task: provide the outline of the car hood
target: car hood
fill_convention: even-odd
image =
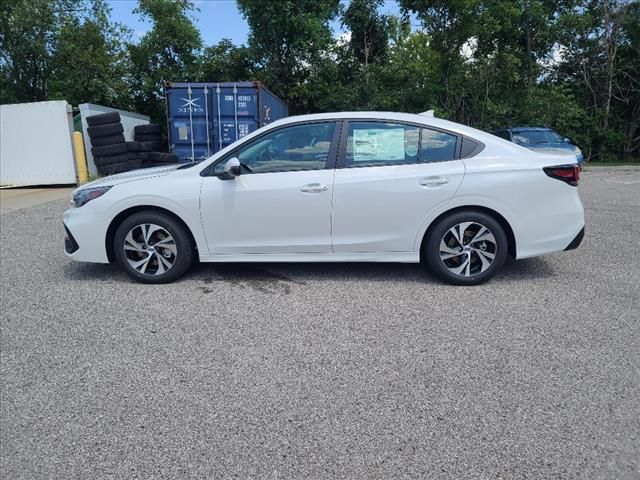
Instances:
[[[102,186],[112,186],[147,178],[166,175],[174,171],[182,165],[178,164],[172,164],[172,165],[134,170],[127,172],[108,176],[91,182],[84,185],[79,188],[90,188]]]

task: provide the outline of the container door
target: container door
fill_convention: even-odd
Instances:
[[[215,152],[212,138],[213,124],[212,120],[211,99],[212,95],[211,88],[205,85],[189,85],[185,87],[176,87],[167,91],[168,113],[168,122],[170,145],[171,151],[177,155],[182,163],[198,162],[206,159]]]
[[[215,152],[220,150],[258,129],[258,96],[255,86],[243,87],[223,85],[214,85],[212,102],[215,113],[213,121],[215,144]]]

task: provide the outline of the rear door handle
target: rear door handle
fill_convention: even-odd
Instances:
[[[303,192],[308,193],[318,193],[323,192],[328,190],[328,186],[326,185],[321,184],[317,183],[312,183],[303,186],[299,189]]]
[[[426,177],[420,180],[420,185],[427,188],[436,188],[449,183],[449,179],[445,177],[437,176],[429,176],[431,177]]]

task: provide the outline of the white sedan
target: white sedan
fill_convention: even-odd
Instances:
[[[508,255],[517,259],[577,248],[584,234],[584,212],[578,193],[579,169],[576,164],[566,164],[566,158],[538,154],[485,132],[437,118],[411,114],[379,112],[345,112],[284,118],[250,134],[201,163],[144,169],[104,178],[78,188],[71,194],[71,207],[64,215],[66,253],[72,260],[103,263],[116,261],[127,274],[141,282],[162,283],[180,278],[197,258],[204,262],[424,262],[435,275],[452,284],[471,285],[486,281],[500,269]]]

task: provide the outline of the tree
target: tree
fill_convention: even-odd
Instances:
[[[316,73],[315,69],[327,54],[332,42],[332,37],[329,22],[338,12],[339,0],[283,0],[266,2],[259,0],[238,0],[239,9],[247,20],[250,27],[249,44],[258,69],[257,75],[279,96],[288,103],[291,113],[305,112],[308,108],[310,90],[309,79]]]
[[[55,36],[54,49],[51,56],[51,76],[49,82],[48,99],[64,99],[73,105],[88,102],[125,109],[130,108],[130,98],[125,78],[128,68],[124,44],[130,33],[125,27],[109,22],[109,9],[104,0],[94,0],[88,15],[83,18],[76,16],[67,17],[63,22],[59,31]]]
[[[228,39],[222,39],[218,44],[211,46],[205,48],[199,60],[198,75],[198,80],[207,82],[234,81],[248,80],[253,78],[255,68],[248,48],[244,46],[236,46]]]
[[[603,160],[610,156],[631,155],[638,152],[640,141],[636,133],[640,119],[640,107],[637,107],[640,96],[640,83],[637,78],[640,67],[640,45],[638,31],[639,3],[619,0],[592,0],[585,6],[576,7],[566,18],[562,41],[565,48],[563,61],[558,65],[556,73],[557,81],[573,86],[589,113],[588,129],[593,156]]]
[[[67,18],[75,16],[85,7],[84,2],[75,2],[71,0],[5,0],[0,3],[0,72],[2,76],[1,99],[2,103],[40,101],[48,99],[48,82],[52,71],[51,60],[56,36],[62,24]]]
[[[476,35],[478,17],[480,13],[480,0],[400,0],[400,5],[405,12],[413,12],[421,22],[425,33],[428,37],[433,76],[431,80],[431,86],[434,92],[435,103],[433,107],[445,110],[451,119],[464,122],[466,114],[466,106],[465,102],[468,85],[465,74],[467,70],[465,64],[467,60],[463,55],[463,47]]]
[[[202,41],[199,32],[188,15],[195,9],[191,0],[139,0],[139,4],[135,12],[152,22],[153,26],[140,40],[138,44],[128,44],[131,66],[130,86],[134,97],[134,107],[139,112],[149,114],[153,120],[160,122],[164,117],[165,113],[163,89],[163,82],[176,80],[193,81],[198,72],[198,62],[202,47]]]
[[[342,18],[343,25],[348,28],[350,35],[349,43],[350,49],[356,60],[361,63],[367,68],[369,64],[384,61],[388,48],[388,33],[387,16],[379,14],[379,9],[384,0],[351,0]]]

